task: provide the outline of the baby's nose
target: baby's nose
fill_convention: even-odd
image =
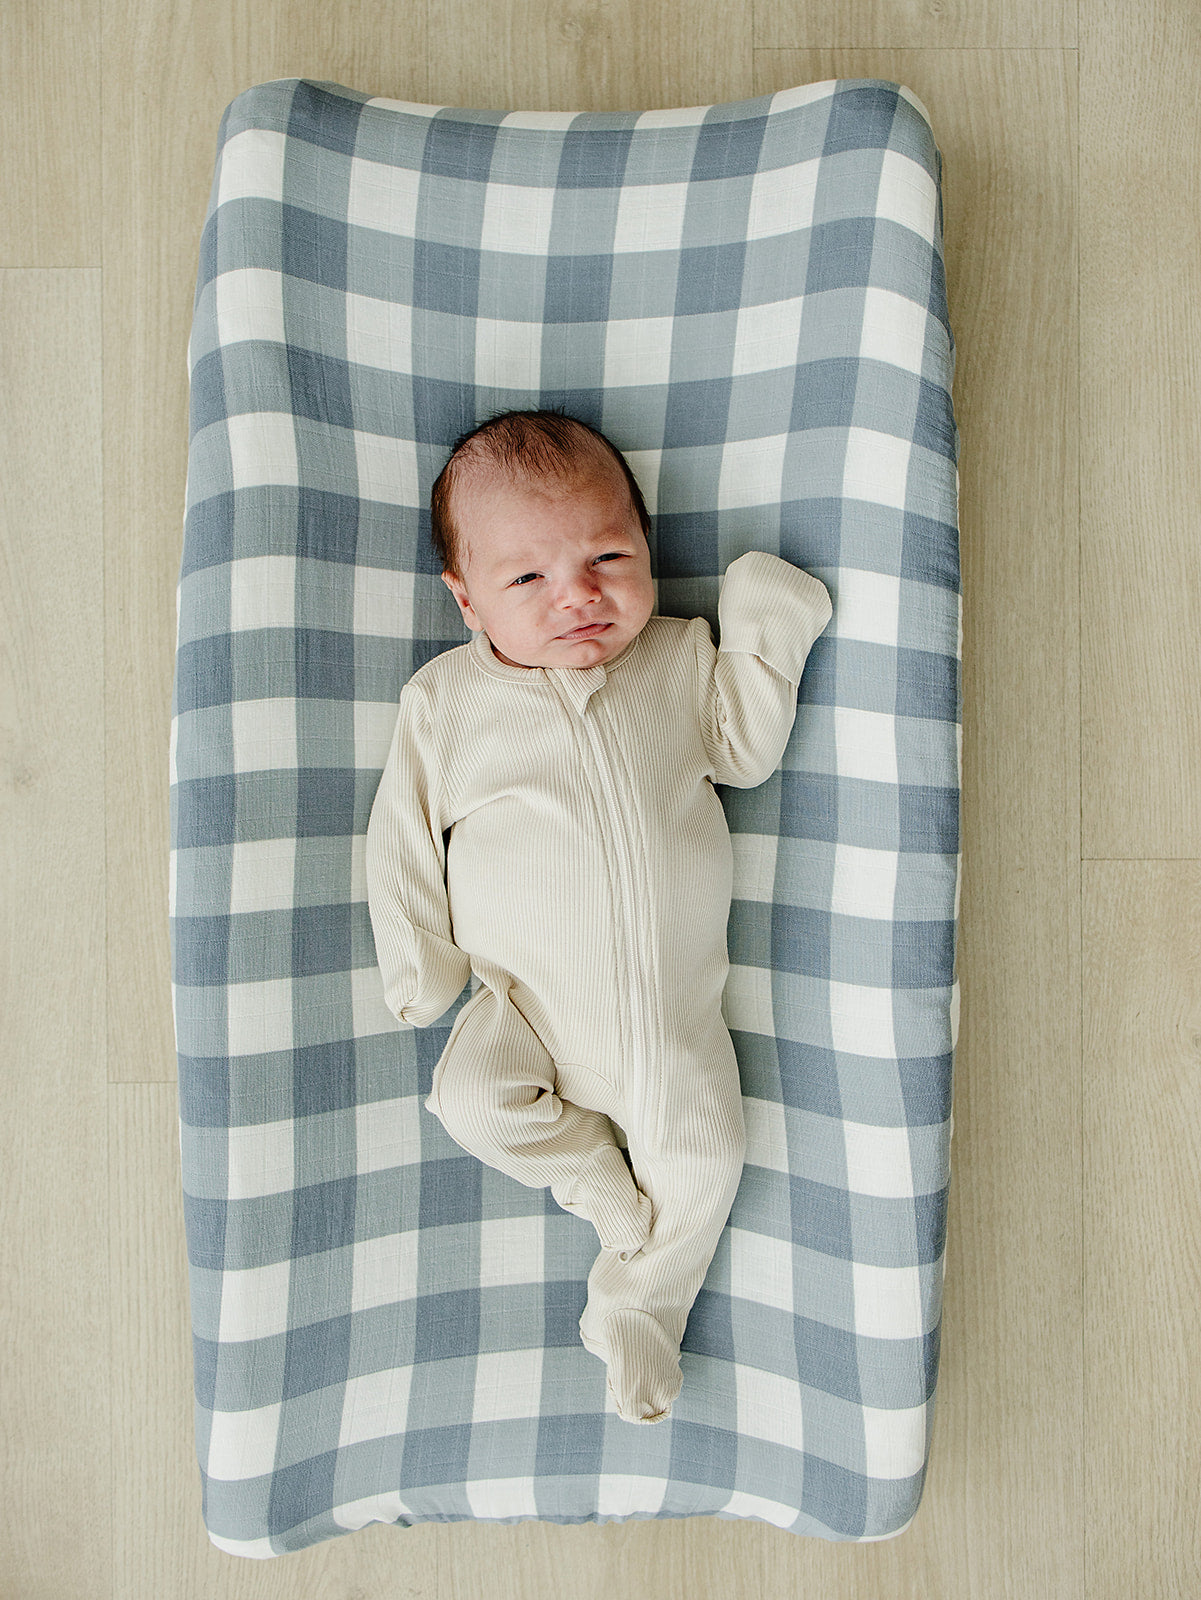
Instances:
[[[565,578],[560,587],[559,600],[565,606],[578,603],[579,599],[591,597],[599,592],[600,585],[596,574],[588,571]]]

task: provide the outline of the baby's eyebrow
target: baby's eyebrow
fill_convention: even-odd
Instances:
[[[523,554],[512,555],[506,554],[497,559],[496,570],[502,572],[512,571],[519,575],[539,568],[539,558],[533,555]],[[628,535],[619,533],[601,537],[593,541],[592,554],[602,553],[612,549],[616,546],[630,546],[633,542]]]

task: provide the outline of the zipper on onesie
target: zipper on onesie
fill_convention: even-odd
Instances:
[[[646,896],[641,887],[649,867],[635,837],[637,829],[634,801],[620,752],[614,753],[603,731],[604,711],[596,701],[589,700],[579,717],[585,731],[608,817],[607,852],[616,862],[622,905],[616,909],[624,948],[618,952],[618,971],[624,966],[629,1004],[631,1059],[624,1063],[622,1085],[643,1128],[650,1116],[657,1131],[661,1100],[653,1070],[655,1053],[651,1008],[647,1005],[646,981],[654,982],[654,931]],[[626,782],[618,782],[619,770]]]

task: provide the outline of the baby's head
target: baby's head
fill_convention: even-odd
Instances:
[[[485,631],[499,660],[510,666],[587,668],[611,660],[640,632],[654,609],[648,517],[641,492],[621,454],[602,435],[582,422],[555,412],[509,412],[461,437],[432,490],[432,544],[443,565],[442,575],[470,629]]]

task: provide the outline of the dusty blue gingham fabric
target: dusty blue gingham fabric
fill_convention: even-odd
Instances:
[[[191,427],[171,753],[171,921],[185,1202],[194,1331],[197,1443],[209,1535],[223,1550],[254,1557],[294,1550],[371,1522],[733,1516],[839,1541],[889,1537],[911,1521],[925,1480],[938,1363],[957,989],[960,601],[953,365],[942,259],[941,160],[924,110],[904,87],[839,79],[737,104],[623,115],[472,112],[377,99],[331,84],[286,79],[247,90],[224,113],[190,335]],[[659,612],[716,619],[719,576],[747,548],[766,549],[818,574],[834,596],[834,618],[812,653],[782,769],[756,790],[721,790],[736,851],[726,1010],[743,1077],[749,1145],[744,1181],[683,1341],[684,1390],[668,1423],[649,1429],[621,1422],[577,1330],[596,1234],[552,1201],[465,1156],[421,1104],[461,1000],[431,1029],[403,1028],[384,1007],[366,902],[362,844],[402,685],[418,666],[469,637],[430,557],[428,492],[456,434],[497,410],[556,405],[601,427],[628,456],[651,508]]]

